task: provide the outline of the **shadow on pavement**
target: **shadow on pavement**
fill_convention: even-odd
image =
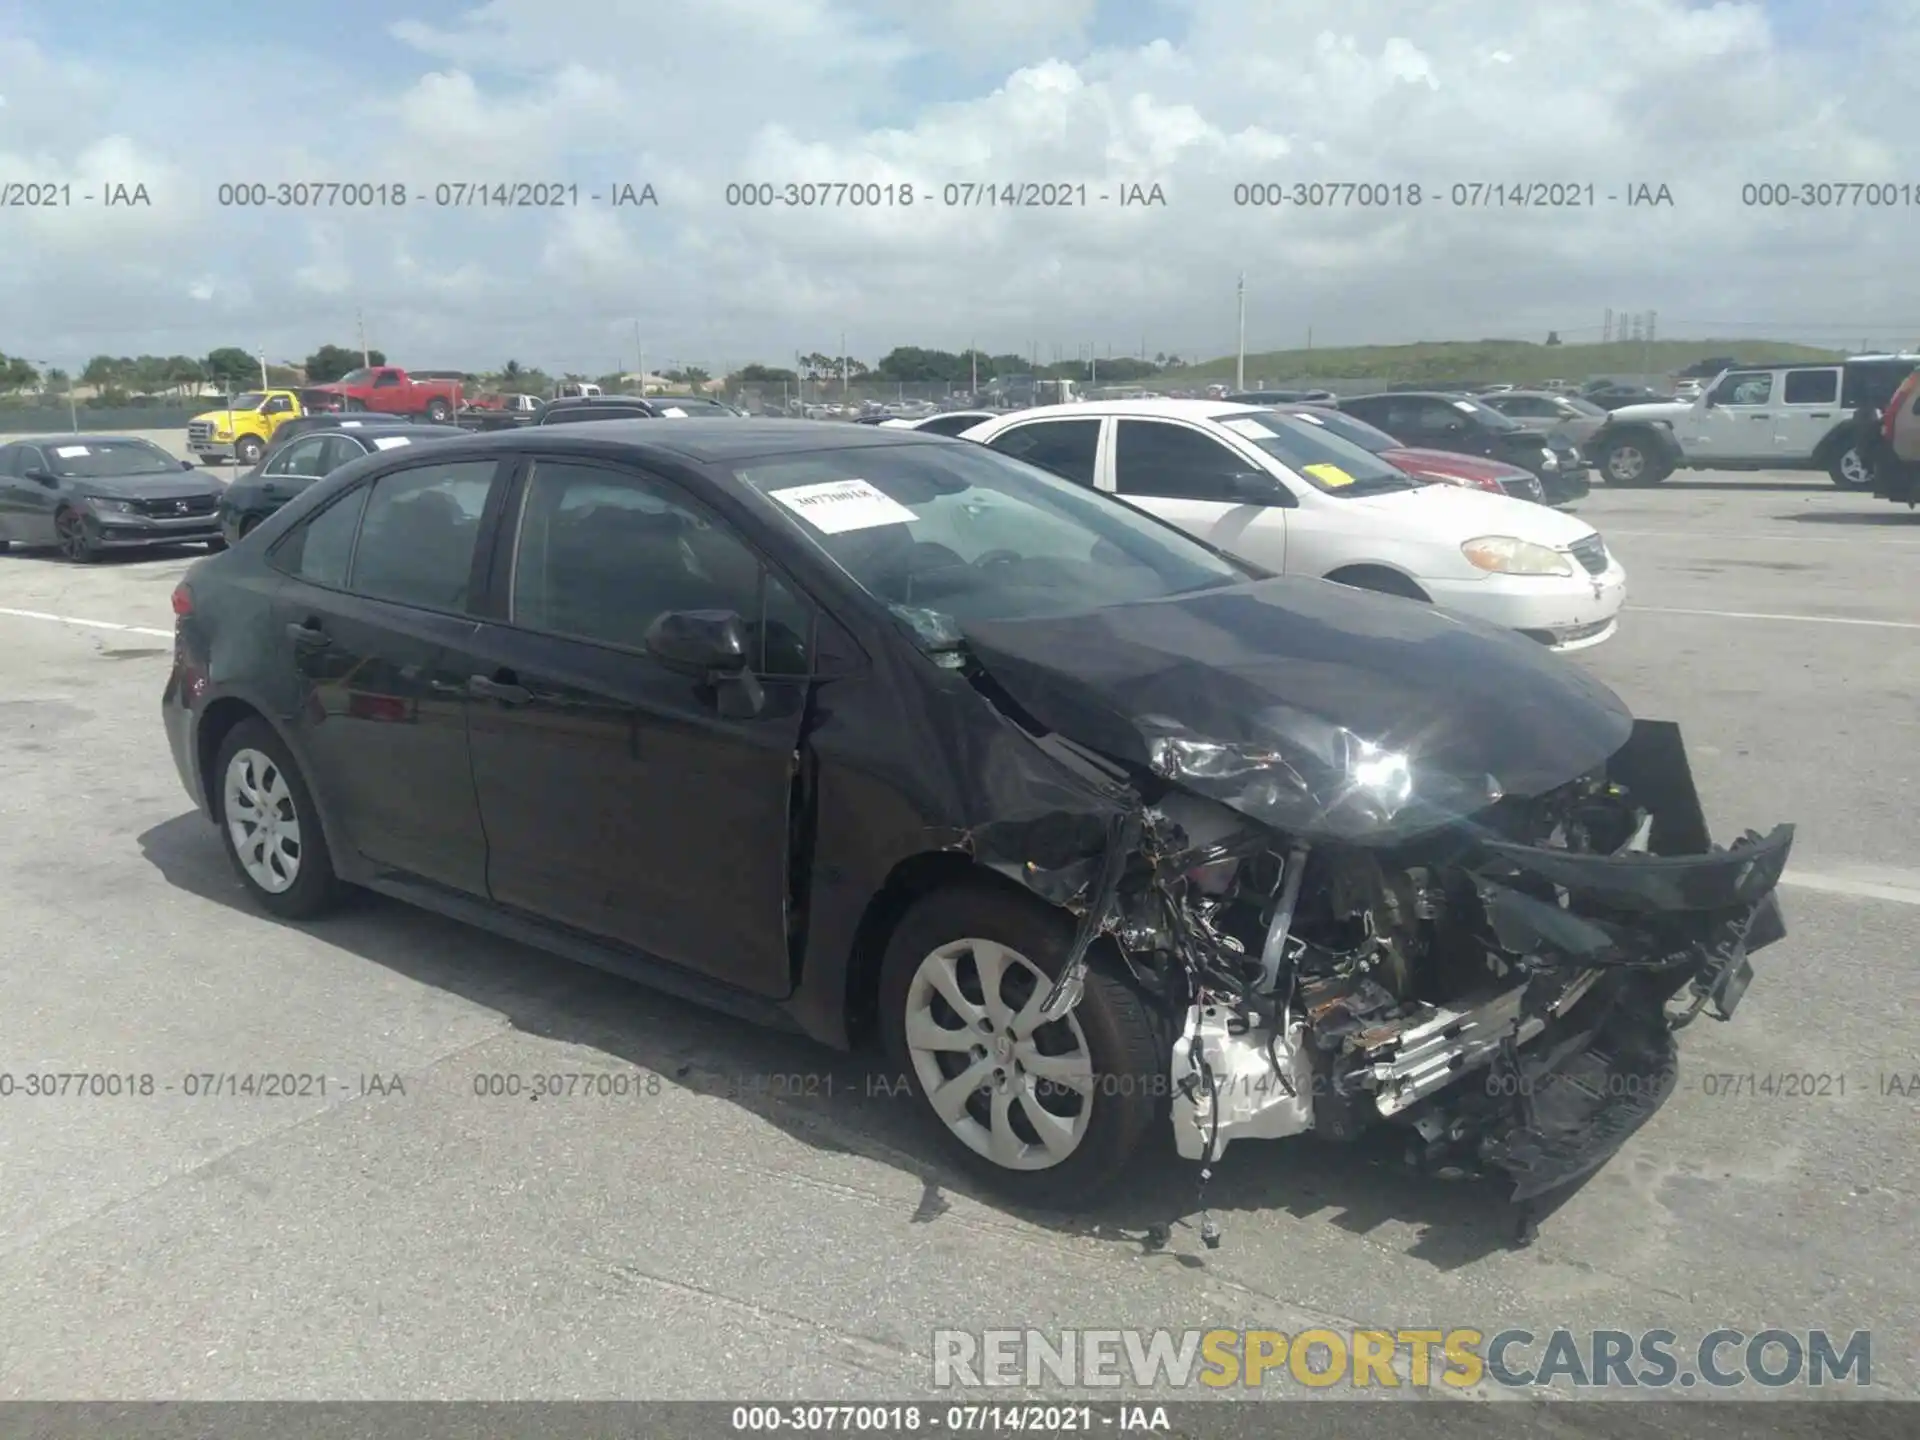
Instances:
[[[1772,517],[1779,520],[1810,524],[1871,527],[1895,527],[1920,525],[1920,510],[1894,509],[1890,505],[1886,510],[1871,512],[1802,512]]]
[[[848,1055],[798,1035],[765,1029],[384,897],[361,892],[337,914],[302,925],[281,921],[252,906],[207,820],[191,811],[138,836],[144,857],[176,888],[235,910],[251,927],[283,927],[313,936],[390,970],[501,1013],[523,1032],[601,1051],[692,1092],[725,1098],[809,1145],[889,1164],[920,1182],[915,1221],[930,1224],[949,1208],[942,1192],[959,1194],[1059,1232],[1107,1241],[1190,1268],[1204,1267],[1203,1256],[1167,1249],[1174,1232],[1199,1230],[1199,1167],[1178,1157],[1167,1127],[1150,1137],[1137,1160],[1137,1175],[1094,1209],[1078,1216],[1035,1212],[1013,1206],[942,1157],[933,1126],[875,1047]],[[1393,1132],[1379,1132],[1379,1143],[1340,1144],[1309,1139],[1236,1145],[1216,1167],[1204,1201],[1233,1246],[1236,1214],[1252,1225],[1273,1210],[1361,1236],[1392,1223],[1412,1223],[1422,1234],[1405,1253],[1443,1271],[1459,1268],[1511,1244],[1516,1218],[1503,1193],[1486,1184],[1423,1179],[1400,1165]]]

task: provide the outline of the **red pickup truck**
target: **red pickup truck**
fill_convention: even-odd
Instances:
[[[461,382],[448,379],[412,379],[404,369],[387,366],[354,369],[334,383],[306,387],[302,397],[335,397],[334,409],[423,416],[437,424],[450,421],[462,402]]]

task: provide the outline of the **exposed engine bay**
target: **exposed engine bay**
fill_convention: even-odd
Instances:
[[[1176,1142],[1182,1156],[1211,1165],[1235,1139],[1275,1139],[1310,1131],[1345,1139],[1384,1122],[1406,1128],[1410,1161],[1439,1176],[1505,1175],[1522,1203],[1590,1173],[1666,1100],[1677,1078],[1673,1033],[1704,1011],[1729,1019],[1752,976],[1748,953],[1784,935],[1773,893],[1791,848],[1792,826],[1710,846],[1675,727],[1642,721],[1608,769],[1533,798],[1501,799],[1473,818],[1396,844],[1306,841],[1265,829],[1238,811],[1169,783],[1113,829],[1100,873],[1069,905],[1083,916],[1079,941],[1048,1009],[1055,1016],[1072,1007],[1093,939],[1108,935],[1133,972],[1182,1022],[1170,1057]]]

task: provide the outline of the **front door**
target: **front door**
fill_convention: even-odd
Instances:
[[[1181,422],[1122,418],[1117,423],[1113,445],[1112,478],[1117,496],[1228,552],[1279,573],[1286,569],[1288,538],[1286,507],[1248,503],[1236,482],[1254,466],[1211,435]]]
[[[489,842],[488,884],[495,900],[763,995],[783,996],[792,990],[788,929],[790,807],[810,666],[811,610],[732,529],[664,479],[610,464],[537,459],[524,482],[504,620],[485,624],[473,639],[469,721],[475,778]],[[660,665],[645,650],[646,630],[664,611],[718,609],[741,614],[757,649],[765,702],[757,715],[724,716],[713,687]]]
[[[469,756],[463,644],[478,627],[467,610],[481,516],[498,467],[491,460],[417,466],[387,474],[342,496],[295,529],[273,550],[273,563],[291,577],[276,596],[274,621],[293,676],[292,727],[333,826],[335,846],[345,843],[373,864],[476,896],[485,894],[486,847]]]
[[[1747,372],[1732,371],[1722,377],[1710,393],[1675,424],[1688,458],[1745,462],[1771,461],[1776,451],[1775,428],[1776,375],[1770,370]]]

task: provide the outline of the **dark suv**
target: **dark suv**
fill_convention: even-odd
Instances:
[[[1471,397],[1453,393],[1428,391],[1383,393],[1339,400],[1338,408],[1393,436],[1405,446],[1478,455],[1521,467],[1537,476],[1547,504],[1562,505],[1584,498],[1590,491],[1590,468],[1578,449],[1564,436],[1540,434]]]
[[[653,418],[718,418],[739,417],[741,412],[723,404],[703,397],[681,396],[642,397],[614,395],[564,397],[549,402],[532,421],[535,426],[615,419]]]

